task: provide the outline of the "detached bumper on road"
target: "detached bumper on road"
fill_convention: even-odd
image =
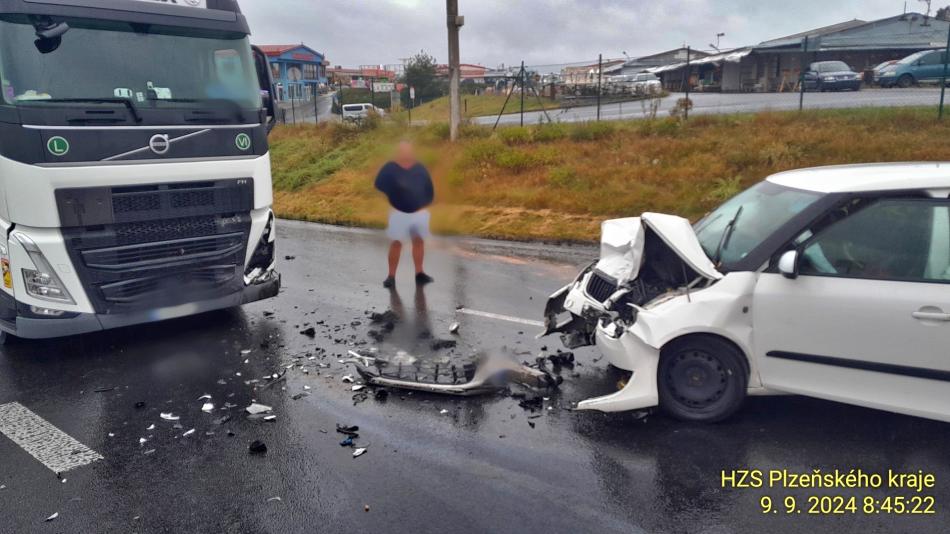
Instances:
[[[12,321],[0,321],[0,329],[21,338],[32,339],[43,339],[69,336],[178,318],[237,306],[273,297],[278,294],[281,284],[280,274],[278,274],[265,282],[248,286],[242,291],[217,298],[170,307],[119,314],[96,314],[90,313],[68,314],[59,317],[43,318],[18,316]]]
[[[605,412],[617,412],[655,407],[659,402],[657,382],[657,373],[660,355],[659,350],[648,345],[635,335],[625,331],[617,338],[602,327],[597,328],[597,345],[613,366],[633,372],[626,385],[623,389],[612,394],[582,401],[577,406],[577,410],[595,410]],[[609,325],[607,329],[612,329],[616,325]]]

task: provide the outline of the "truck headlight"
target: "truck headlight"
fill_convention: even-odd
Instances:
[[[259,241],[255,248],[247,265],[245,271],[245,284],[247,285],[265,282],[272,278],[274,272],[273,267],[275,262],[276,228],[274,213],[270,213],[266,224]]]
[[[12,236],[27,252],[33,264],[33,269],[22,268],[22,270],[26,291],[29,295],[42,300],[72,304],[76,304],[68,291],[34,241],[24,234],[19,232],[13,232]]]

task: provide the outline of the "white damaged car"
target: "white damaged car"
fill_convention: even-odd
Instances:
[[[800,394],[950,422],[950,163],[844,165],[776,174],[730,200],[694,225],[680,217],[650,213],[603,223],[601,258],[548,300],[544,335],[559,334],[568,349],[596,344],[612,365],[633,373],[623,390],[579,403],[578,408],[611,412],[659,407],[679,419],[718,422],[735,412],[748,394]]]

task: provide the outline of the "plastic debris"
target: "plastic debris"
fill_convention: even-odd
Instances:
[[[144,445],[148,440],[144,437],[139,439],[139,443],[140,447]]]
[[[255,403],[253,403],[244,410],[249,414],[256,415],[272,411],[272,407],[266,405]]]
[[[195,433],[195,429],[193,428],[183,433],[182,437],[187,437],[192,435]]]
[[[354,443],[354,438],[350,436],[349,436],[340,442],[340,446],[345,447],[350,447],[354,446],[355,442]]]
[[[369,512],[370,510],[370,506],[367,504],[365,504],[364,507],[364,512]]]
[[[311,390],[311,387],[306,385],[304,385],[303,388],[306,392],[307,391]]]
[[[146,404],[145,402],[141,401],[134,403],[134,407],[137,409],[141,409],[145,408]]]
[[[249,452],[252,454],[263,454],[267,452],[267,447],[265,443],[259,440],[254,440],[249,446]]]
[[[292,396],[293,401],[294,400],[299,400],[307,396],[309,396],[309,393],[305,392],[301,392]]]
[[[353,455],[354,458],[357,458],[361,456],[367,452],[367,448],[363,447],[354,450]]]
[[[352,425],[354,426],[349,426],[338,424],[336,426],[336,431],[342,434],[354,437],[358,437],[359,426]]]
[[[439,339],[434,341],[431,345],[431,350],[435,351],[454,348],[457,346],[457,341],[449,339],[450,340],[443,339]]]
[[[264,417],[263,420],[267,422],[272,422],[276,421],[277,417],[276,415],[268,415]]]
[[[109,387],[107,387],[99,388],[94,390],[95,393],[102,393],[114,391],[117,388],[113,386]]]
[[[151,424],[150,426],[146,428],[147,431],[151,431],[155,429],[155,424]]]
[[[50,522],[58,518],[59,516],[58,512],[54,513],[45,519],[44,522]]]
[[[200,397],[196,400],[202,401],[200,400],[211,400],[212,398],[213,397],[209,394],[205,394]]]
[[[449,328],[449,332],[452,334],[458,334],[458,333],[460,329],[460,324],[458,322],[452,323]]]
[[[282,501],[281,497],[277,496],[276,496],[268,499],[267,498],[267,502],[280,502]]]
[[[202,407],[202,411],[206,413],[212,413],[214,409],[214,405],[211,403],[204,403]]]
[[[441,415],[445,415],[449,413],[449,410],[445,409],[442,409],[440,412]]]
[[[244,349],[240,351],[241,356],[242,355],[246,355],[251,353],[252,351],[252,349]]]
[[[316,334],[316,331],[314,327],[310,327],[306,329],[299,332],[301,334],[310,338],[315,338]]]
[[[340,379],[345,383],[351,383],[355,382],[354,376],[350,375],[345,375]]]
[[[160,414],[160,418],[167,421],[179,421],[181,417],[173,415],[170,411],[169,413],[162,413]]]
[[[357,392],[363,390],[365,387],[365,385],[355,385],[351,387],[352,391]]]

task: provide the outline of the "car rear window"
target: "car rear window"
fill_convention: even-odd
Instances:
[[[350,111],[348,112],[357,111],[363,111],[363,105],[345,105],[343,108],[344,111]]]

